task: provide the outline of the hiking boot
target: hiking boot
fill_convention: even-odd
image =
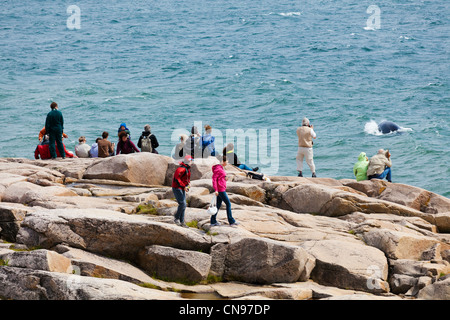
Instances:
[[[302,172],[303,171],[299,171],[298,177],[303,177]]]
[[[317,177],[315,173],[312,173],[312,177],[315,178]]]
[[[259,169],[259,167],[256,167],[252,169],[254,172],[258,171]]]
[[[211,224],[210,227],[218,226],[222,225],[218,222]]]
[[[180,226],[181,224],[180,220],[179,219],[175,219],[174,222],[176,225]]]

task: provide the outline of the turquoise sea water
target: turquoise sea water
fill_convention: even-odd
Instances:
[[[38,133],[43,126],[51,101],[57,101],[65,117],[66,145],[72,152],[79,136],[84,135],[90,144],[105,130],[110,132],[113,142],[120,122],[126,122],[136,143],[145,124],[150,124],[161,145],[158,149],[161,154],[171,155],[176,129],[189,129],[196,122],[210,125],[221,132],[241,129],[272,133],[278,130],[280,141],[264,154],[278,154],[277,175],[295,175],[297,140],[295,131],[304,116],[310,119],[318,136],[314,146],[316,168],[318,177],[353,178],[352,168],[361,150],[372,156],[380,148],[391,149],[394,181],[422,187],[449,197],[450,193],[448,156],[450,149],[450,82],[449,1],[362,1],[216,0],[182,1],[169,0],[151,1],[49,1],[0,1],[0,116],[3,132],[0,144],[0,157],[33,157]],[[406,128],[402,134],[378,135],[373,125],[385,119],[393,121]],[[66,10],[71,4],[80,7],[80,29],[70,30],[66,22],[70,15]],[[368,28],[367,21],[372,14],[366,11],[371,4],[380,7],[380,29]],[[237,151],[239,155],[264,169],[266,165],[248,147]],[[305,176],[311,175],[306,165]]]

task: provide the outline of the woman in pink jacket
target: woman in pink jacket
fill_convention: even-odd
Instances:
[[[213,172],[212,181],[213,186],[217,200],[216,207],[217,205],[217,213],[211,216],[210,222],[211,226],[219,226],[220,224],[216,219],[219,210],[221,206],[222,202],[225,202],[226,206],[228,222],[229,222],[230,226],[237,226],[238,224],[232,216],[231,203],[226,192],[226,173],[224,169],[227,163],[225,155],[222,159],[221,163],[213,166],[212,169]]]

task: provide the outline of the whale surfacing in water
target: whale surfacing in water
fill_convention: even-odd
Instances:
[[[392,121],[382,121],[378,126],[378,130],[384,134],[397,131],[402,128]]]

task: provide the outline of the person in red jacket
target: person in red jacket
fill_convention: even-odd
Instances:
[[[47,144],[43,145],[39,144],[35,150],[35,159],[39,159],[39,157],[43,160],[52,158],[50,151],[49,145]],[[64,144],[63,144],[65,155],[63,158],[67,157],[70,158],[78,158],[75,155],[67,150]],[[61,155],[57,147],[56,149],[56,153],[58,157],[61,157]]]
[[[230,225],[234,227],[238,225],[238,222],[236,222],[232,215],[231,207],[231,203],[226,192],[226,172],[224,168],[227,164],[227,160],[226,155],[224,155],[220,164],[214,165],[212,168],[213,174],[212,179],[212,183],[217,199],[216,205],[217,209],[217,213],[211,216],[210,225],[213,226],[219,226],[220,224],[216,219],[217,215],[223,201],[226,205],[226,208],[228,221]]]
[[[176,170],[173,177],[172,185],[172,189],[175,197],[178,203],[178,207],[177,211],[175,215],[175,223],[181,226],[186,227],[184,220],[185,214],[185,210],[187,206],[186,201],[186,194],[189,190],[190,182],[190,177],[191,175],[190,168],[193,159],[191,155],[187,155],[184,159]]]

